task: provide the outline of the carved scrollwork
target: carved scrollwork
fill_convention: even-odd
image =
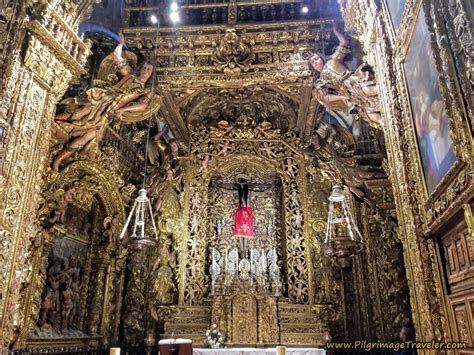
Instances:
[[[237,75],[242,71],[248,71],[255,58],[255,55],[247,44],[245,44],[241,37],[236,33],[235,29],[226,29],[226,33],[213,53],[211,57],[213,64],[226,73],[232,75]]]

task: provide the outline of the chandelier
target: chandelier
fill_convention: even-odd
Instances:
[[[157,232],[150,201],[147,196],[147,192],[143,187],[139,192],[122,231],[120,235],[120,239],[123,239],[133,218],[134,219],[132,233],[127,243],[127,247],[132,250],[142,250],[149,246],[154,246],[158,238]],[[148,217],[148,213],[152,223],[152,231],[148,230],[146,222]],[[146,237],[151,231],[155,238]]]
[[[363,249],[363,238],[354,220],[346,200],[345,196],[341,191],[341,185],[333,185],[332,192],[329,198],[329,205],[327,225],[325,240],[323,244],[323,249],[326,256],[336,258],[342,267],[349,267],[350,258],[359,252]]]

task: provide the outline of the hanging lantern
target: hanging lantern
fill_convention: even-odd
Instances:
[[[363,238],[354,220],[344,195],[341,191],[341,185],[334,185],[329,200],[329,207],[326,234],[325,240],[323,244],[323,249],[326,256],[331,257],[336,257],[342,267],[348,267],[350,258],[363,249]]]
[[[127,243],[127,248],[134,250],[142,250],[149,246],[153,246],[157,243],[158,237],[155,222],[153,216],[151,204],[147,196],[147,192],[144,188],[140,189],[137,197],[128,217],[124,227],[120,235],[120,239],[123,239],[133,218],[133,226],[132,233]],[[146,224],[147,218],[151,219],[151,228]],[[150,232],[153,234],[152,238],[147,236]]]

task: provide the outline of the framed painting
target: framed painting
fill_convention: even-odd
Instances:
[[[387,9],[393,26],[395,32],[398,32],[397,31],[400,26],[402,19],[406,3],[406,0],[385,0]]]
[[[435,64],[433,51],[431,46],[430,33],[426,23],[424,10],[421,6],[419,11],[403,63],[409,97],[422,170],[428,195],[432,194],[443,179],[454,166],[457,160],[453,147],[450,135],[449,118],[439,86],[439,75]]]

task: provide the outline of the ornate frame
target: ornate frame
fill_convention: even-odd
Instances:
[[[429,226],[435,224],[439,213],[446,209],[450,202],[456,201],[454,190],[459,191],[469,186],[468,181],[469,177],[465,175],[472,157],[472,137],[467,126],[468,119],[467,109],[463,103],[461,94],[458,89],[459,85],[454,65],[452,54],[447,44],[438,39],[443,36],[447,36],[446,29],[441,26],[439,15],[433,8],[437,5],[421,0],[407,1],[407,2],[399,32],[395,39],[394,45],[398,58],[400,73],[403,77],[403,81],[400,85],[400,90],[406,95],[402,95],[401,103],[406,113],[405,121],[410,127],[407,139],[412,147],[417,147],[417,153],[409,152],[413,160],[417,162],[414,167],[415,175],[423,177],[422,181],[414,181],[424,223]],[[422,7],[425,13],[428,29],[431,34],[431,45],[433,49],[434,59],[439,77],[439,86],[449,119],[450,133],[454,153],[456,157],[456,161],[432,192],[428,193],[427,185],[423,173],[420,154],[416,137],[412,109],[409,101],[406,76],[403,66],[417,20]],[[428,227],[427,232],[432,228]],[[463,181],[459,181],[460,176]],[[447,197],[450,201],[446,201]]]

